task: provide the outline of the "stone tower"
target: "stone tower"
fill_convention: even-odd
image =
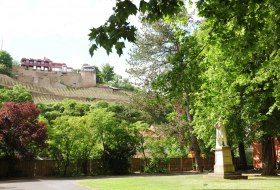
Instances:
[[[88,88],[86,87],[92,87],[96,86],[96,72],[93,66],[91,66],[87,64],[83,64],[82,68],[80,74],[81,72],[82,82],[82,87]]]

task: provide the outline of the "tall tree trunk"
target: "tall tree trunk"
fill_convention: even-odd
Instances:
[[[198,142],[198,140],[195,134],[194,135],[194,130],[192,124],[193,120],[193,116],[190,114],[188,104],[186,106],[186,113],[189,124],[189,129],[191,137],[192,143],[191,142],[191,147],[193,148],[195,155],[195,159],[196,171],[203,172],[203,161],[201,155],[201,151]]]
[[[141,148],[140,148],[142,152],[144,160],[144,165],[145,167],[148,165],[148,161],[145,153],[144,141],[144,138],[145,137],[141,136]]]
[[[203,172],[203,167],[204,169],[203,162],[201,155],[201,152],[198,142],[196,135],[193,132],[193,128],[191,125],[189,129],[191,133],[192,145],[192,147],[194,151],[195,155],[195,159],[196,171]]]
[[[262,174],[260,175],[267,176],[273,176],[277,175],[276,170],[276,161],[274,143],[274,139],[271,135],[267,135],[263,137],[262,142]]]
[[[187,117],[187,120],[189,124],[189,130],[191,137],[191,148],[192,148],[194,152],[196,171],[198,171],[203,172],[203,168],[204,168],[203,164],[203,160],[201,156],[201,151],[199,145],[198,140],[195,134],[194,135],[194,130],[192,124],[193,120],[193,116],[191,115],[189,106],[190,104],[190,99],[187,92],[186,95],[185,100],[185,104],[183,108],[182,102],[178,102],[177,107],[177,113],[182,116],[183,113],[185,113]]]
[[[247,170],[247,161],[245,152],[245,148],[244,143],[240,141],[238,145],[239,156],[240,162],[240,167],[239,169],[243,170]]]

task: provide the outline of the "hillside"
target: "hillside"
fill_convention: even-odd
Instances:
[[[11,88],[15,85],[20,85],[24,86],[29,90],[32,92],[35,103],[42,102],[53,102],[60,101],[67,98],[70,99],[74,99],[82,101],[92,101],[101,100],[119,102],[126,102],[128,101],[131,94],[131,92],[129,92],[121,90],[114,90],[108,87],[101,87],[79,88],[69,88],[65,89],[57,88],[46,88],[27,83],[19,82],[5,75],[0,74],[0,85],[6,87]]]

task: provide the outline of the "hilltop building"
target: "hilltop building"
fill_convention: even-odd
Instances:
[[[22,58],[20,64],[21,62],[21,66],[23,66],[27,68],[27,69],[32,68],[33,70],[50,71],[67,72],[72,72],[72,67],[68,67],[65,63],[56,63],[47,58],[41,59],[37,59],[29,58],[31,59],[26,58]]]
[[[95,71],[94,67],[89,65],[90,64],[83,64],[82,67],[82,69],[80,70],[85,71]]]
[[[34,84],[38,86],[46,87],[59,88],[65,88],[70,87],[81,88],[96,87],[96,72],[93,66],[86,64],[83,65],[80,72],[74,72],[72,67],[68,67],[66,63],[57,63],[47,58],[41,59],[26,58],[22,58],[20,62],[20,66],[13,66],[13,73],[16,77],[18,81],[26,83]]]

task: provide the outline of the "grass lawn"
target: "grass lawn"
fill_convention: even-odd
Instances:
[[[203,175],[174,175],[170,176],[151,176],[133,177],[135,176],[127,177],[119,177],[113,178],[93,179],[81,180],[76,182],[82,186],[91,188],[97,190],[177,190],[200,189],[228,189],[230,190],[237,189],[248,190],[246,189],[259,190],[267,189],[272,190],[280,190],[280,177],[268,177],[254,176],[250,176],[248,180],[226,180],[222,179],[212,178],[203,177]]]

